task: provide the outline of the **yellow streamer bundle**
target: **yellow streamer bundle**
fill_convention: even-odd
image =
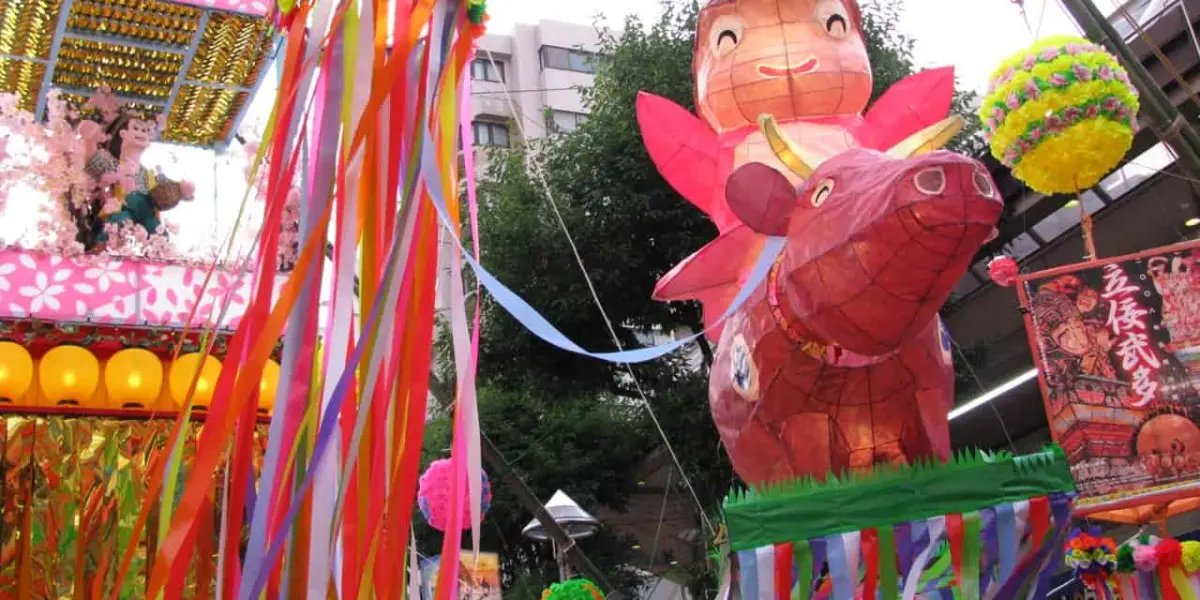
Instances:
[[[1116,166],[1131,146],[1139,107],[1137,95],[1126,73],[1117,60],[1100,47],[1080,38],[1063,36],[1046,39],[1004,61],[992,76],[989,91],[981,105],[979,115],[993,155],[1012,170],[1015,176],[1042,194],[1074,193],[1093,186]]]

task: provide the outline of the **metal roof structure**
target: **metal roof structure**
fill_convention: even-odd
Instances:
[[[205,147],[229,144],[278,43],[265,0],[189,0],[178,2],[155,0],[7,0],[0,3],[0,92],[18,93],[24,107],[44,117],[47,94],[52,88],[61,90],[66,100],[81,103],[101,84],[107,84],[127,106],[167,118],[161,141]]]

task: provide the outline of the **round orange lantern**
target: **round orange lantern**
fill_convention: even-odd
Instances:
[[[280,376],[280,365],[273,360],[269,360],[264,364],[259,391],[258,412],[261,414],[272,414],[278,383]]]
[[[148,408],[159,398],[165,373],[162,364],[154,354],[144,349],[130,348],[118,352],[112,355],[105,366],[105,385],[110,406],[124,408]]]
[[[27,350],[22,346],[13,342],[5,341],[0,343],[0,404],[12,404],[19,403],[26,394],[33,383],[33,361]]]
[[[179,357],[171,367],[168,382],[171,398],[177,407],[181,408],[185,405],[188,398],[188,393],[192,386],[193,379],[196,378],[195,388],[192,400],[194,408],[207,409],[211,402],[222,366],[218,360],[210,355],[201,362],[202,355],[198,353],[191,353]],[[199,378],[195,377],[199,371]]]
[[[46,403],[53,406],[76,406],[98,408],[99,404],[95,398],[100,376],[100,363],[91,352],[81,347],[68,345],[54,348],[47,352],[41,359],[38,370],[39,383]]]

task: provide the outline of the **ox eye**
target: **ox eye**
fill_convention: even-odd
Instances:
[[[815,188],[810,198],[810,202],[814,208],[822,206],[832,193],[834,189],[835,183],[833,179],[825,179]]]

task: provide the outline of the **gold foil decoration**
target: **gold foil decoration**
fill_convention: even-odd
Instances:
[[[105,83],[118,95],[147,101],[137,107],[159,113],[176,85],[182,79],[163,136],[163,140],[205,146],[226,140],[236,119],[248,103],[250,90],[267,65],[275,43],[269,21],[264,19],[209,10],[204,31],[199,30],[204,9],[160,0],[73,0],[69,14],[63,15],[63,0],[0,0],[0,54],[37,57],[48,61],[51,42],[60,17],[66,19],[66,29],[53,65],[51,83],[71,99],[85,100],[88,92]],[[32,110],[42,95],[47,64],[0,58],[0,91],[17,92],[24,108]],[[184,52],[194,41],[198,45],[187,72],[182,74]],[[192,85],[193,82],[220,86]]]
[[[92,89],[103,83],[108,85],[116,94],[165,100],[169,97],[177,72],[182,68],[183,56],[179,53],[152,50],[71,38],[66,38],[61,43],[53,81],[54,85],[82,89]]]
[[[181,87],[168,117],[168,124],[163,136],[164,140],[183,143],[200,144],[209,144],[227,137],[234,118],[245,104],[248,98],[248,93],[210,87],[185,85]]]
[[[6,0],[0,3],[0,54],[48,59],[57,16],[61,10],[63,0]]]
[[[261,65],[269,53],[271,45],[268,21],[243,16],[220,13],[212,13],[187,75],[187,80],[211,83],[218,83],[230,86],[249,86]]]
[[[29,61],[0,58],[0,84],[4,90],[11,90],[21,98],[20,107],[31,112],[35,108],[39,89],[45,73],[45,64]]]
[[[72,417],[41,417],[0,415],[0,452],[4,476],[0,483],[0,598],[16,598],[23,560],[30,561],[28,589],[33,600],[85,597],[90,598],[112,591],[119,560],[130,544],[136,544],[134,561],[118,596],[121,600],[144,598],[150,551],[146,541],[157,539],[156,518],[150,518],[147,530],[135,541],[131,529],[144,503],[159,500],[146,496],[156,455],[164,461],[173,421],[164,419],[144,421]],[[193,423],[186,441],[181,477],[187,477],[200,424]],[[260,425],[256,430],[255,466],[260,462],[267,425]],[[184,597],[189,597],[198,585],[195,562]],[[217,548],[218,525],[208,547]],[[214,497],[214,511],[218,510],[220,497]],[[214,524],[219,524],[220,515],[214,515]],[[223,477],[224,467],[215,477]],[[21,526],[27,518],[28,530]]]

